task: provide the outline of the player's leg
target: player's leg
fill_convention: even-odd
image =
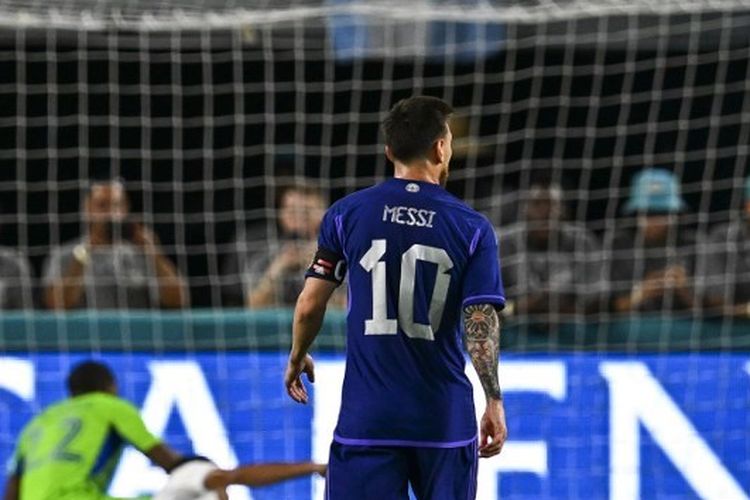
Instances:
[[[416,497],[420,500],[473,500],[476,496],[478,456],[477,443],[473,443],[459,448],[415,448],[410,470],[410,481]]]
[[[408,499],[408,461],[403,448],[391,447],[356,446],[344,445],[334,442],[331,446],[326,482],[326,500],[393,500]]]

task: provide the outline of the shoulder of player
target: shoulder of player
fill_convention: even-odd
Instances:
[[[454,206],[461,215],[462,218],[473,232],[479,229],[490,231],[496,234],[498,231],[486,215],[476,210],[464,202],[450,195],[454,200]]]
[[[20,434],[19,441],[22,442],[28,436],[30,429],[40,426],[44,426],[46,422],[55,419],[57,414],[69,404],[70,399],[66,399],[51,404],[48,406],[42,409],[42,411],[31,418],[22,429]]]
[[[18,441],[21,447],[22,447],[28,436],[31,429],[38,426],[42,424],[46,418],[46,414],[47,408],[40,413],[32,417],[22,428],[19,434]]]
[[[133,404],[126,400],[118,396],[103,392],[94,392],[96,393],[87,394],[70,399],[70,404],[86,406],[88,411],[99,413],[105,418],[109,418],[122,415],[124,413],[138,412]]]
[[[36,418],[41,420],[50,416],[70,406],[75,403],[74,398],[68,398],[53,403],[46,407],[38,414]]]
[[[358,190],[343,197],[331,204],[327,210],[328,213],[335,214],[342,214],[352,209],[372,201],[372,197],[379,196],[378,191],[382,184],[383,183]]]
[[[466,244],[471,248],[475,247],[480,241],[485,241],[487,238],[494,239],[495,243],[499,243],[498,229],[493,225],[487,216],[467,205],[458,199],[458,202],[448,208],[454,209],[450,217],[451,223],[459,233],[464,235]]]

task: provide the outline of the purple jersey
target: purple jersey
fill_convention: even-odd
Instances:
[[[437,185],[400,179],[391,180],[347,196],[330,207],[321,224],[318,253],[326,259],[318,259],[307,273],[307,277],[322,277],[327,269],[335,266],[340,279],[341,260],[348,266],[349,307],[347,322],[347,359],[341,409],[334,439],[341,444],[362,445],[455,447],[467,445],[475,439],[477,430],[471,385],[464,373],[465,360],[462,342],[462,306],[487,302],[502,308],[504,301],[495,232],[487,219]]]

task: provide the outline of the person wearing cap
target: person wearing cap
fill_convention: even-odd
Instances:
[[[696,260],[695,251],[696,233],[679,226],[679,214],[687,208],[681,196],[679,181],[673,173],[665,169],[649,168],[640,172],[636,175],[625,211],[635,223],[632,227],[621,228],[608,238],[610,242],[607,246],[611,253],[609,274],[613,309],[617,312],[648,312],[690,310],[696,305],[693,279]]]
[[[706,306],[708,311],[730,317],[750,318],[750,178],[747,178],[744,187],[744,204],[743,211],[727,223],[720,224],[711,231],[702,252],[702,281],[704,288]]]
[[[509,301],[506,305],[506,313],[533,317],[535,324],[551,326],[557,323],[567,315],[584,313],[591,309],[602,283],[602,270],[601,247],[595,236],[582,226],[565,220],[565,211],[562,188],[548,179],[538,179],[533,181],[529,189],[521,194],[521,220],[498,231],[503,279]]]

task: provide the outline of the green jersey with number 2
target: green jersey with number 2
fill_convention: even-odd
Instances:
[[[125,400],[109,394],[97,392],[77,396],[50,406],[28,424],[22,431],[9,473],[20,476],[20,500],[89,500],[109,498],[105,493],[124,446],[130,444],[145,453],[161,442],[147,430],[136,408]]]

